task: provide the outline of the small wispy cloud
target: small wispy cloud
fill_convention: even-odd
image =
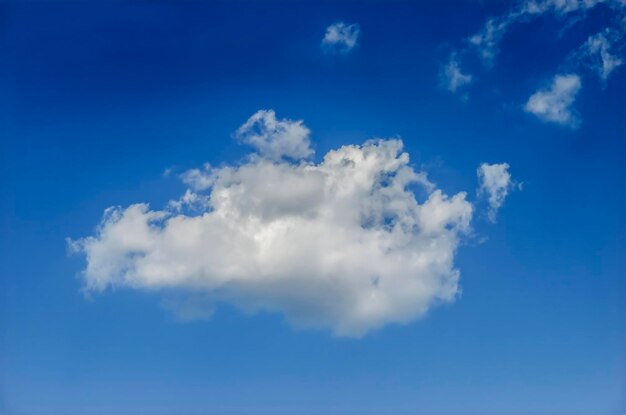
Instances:
[[[574,128],[577,128],[580,124],[580,119],[574,112],[571,107],[581,87],[581,81],[579,76],[575,74],[562,74],[554,76],[550,87],[538,91],[530,96],[524,107],[525,111],[534,115],[543,121],[556,123]]]
[[[487,70],[494,66],[503,39],[512,26],[528,22],[548,14],[556,16],[567,26],[585,18],[590,9],[602,4],[613,12],[613,17],[606,27],[598,33],[589,36],[585,42],[569,54],[566,61],[558,72],[575,72],[579,73],[590,70],[597,74],[604,83],[626,60],[626,46],[624,42],[626,35],[626,1],[622,0],[526,0],[519,2],[506,13],[488,18],[481,29],[465,39],[465,46],[452,52],[450,60],[444,67],[448,90],[453,92],[472,81],[471,75],[461,72],[460,68],[462,64],[460,57],[464,58],[471,54],[477,54]],[[581,119],[569,109],[580,87],[580,78],[557,76],[552,90],[539,91],[532,95],[524,107],[527,112],[534,114],[542,120],[577,127]]]
[[[575,54],[577,59],[596,73],[602,81],[606,81],[613,72],[616,69],[624,63],[623,58],[617,55],[617,52],[611,52],[614,45],[622,40],[624,34],[620,32],[608,28],[594,35],[589,36],[586,42],[580,47],[579,52]]]
[[[489,18],[481,31],[469,37],[468,40],[469,44],[477,50],[483,62],[490,68],[493,64],[496,56],[499,51],[499,45],[509,25],[515,21],[514,15],[512,14],[504,17],[494,18]]]
[[[527,0],[521,2],[508,12],[502,15],[488,18],[482,28],[476,33],[470,36],[466,40],[469,45],[469,50],[476,51],[488,68],[492,66],[496,57],[500,50],[500,45],[505,35],[513,25],[530,21],[546,14],[552,14],[564,19],[577,21],[584,18],[586,12],[599,4],[604,4],[616,12],[612,28],[605,28],[611,32],[613,39],[624,37],[624,17],[626,6],[626,2],[619,0]],[[590,38],[589,46],[593,49],[601,50],[607,48],[606,42],[599,38],[594,40]]]
[[[347,24],[343,22],[337,22],[327,27],[324,37],[321,43],[322,48],[329,53],[339,53],[343,54],[348,52],[354,48],[358,43],[358,39],[360,35],[360,28],[358,24]]]
[[[542,14],[550,12],[558,15],[562,15],[577,11],[583,11],[592,8],[601,3],[614,3],[618,4],[621,0],[527,0],[521,3],[521,12],[532,15]]]
[[[447,64],[443,66],[440,73],[440,77],[444,86],[451,92],[456,92],[459,88],[469,84],[472,82],[472,76],[469,74],[465,74],[462,72],[456,55],[452,54]]]
[[[305,126],[301,120],[288,120],[290,119],[277,120],[274,110],[259,110],[254,114],[239,128],[235,134],[235,138],[255,148],[264,157],[276,160],[286,157],[294,159],[306,158],[311,156],[315,153],[310,146],[310,130]]]
[[[510,166],[506,163],[494,164],[482,163],[477,170],[477,174],[479,181],[479,185],[478,194],[486,197],[489,205],[487,216],[491,222],[495,222],[498,211],[503,204],[510,191],[515,187],[521,187],[514,183],[508,170]]]

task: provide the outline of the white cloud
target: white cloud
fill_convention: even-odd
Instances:
[[[342,22],[338,22],[328,26],[321,44],[324,49],[330,52],[346,53],[348,52],[357,45],[358,38],[360,34],[360,29],[358,24],[352,24],[348,25]]]
[[[498,18],[489,18],[481,31],[473,35],[468,39],[469,43],[477,49],[483,61],[487,66],[491,66],[499,50],[499,44],[510,24],[517,18],[517,14],[512,14],[507,16]]]
[[[611,48],[616,41],[620,40],[623,34],[606,28],[603,32],[590,36],[581,48],[579,55],[581,60],[594,70],[603,81],[606,81],[610,75],[615,69],[623,64],[623,59],[611,53]]]
[[[285,157],[295,159],[311,157],[314,153],[310,146],[310,130],[305,126],[301,120],[295,121],[284,119],[277,121],[274,110],[259,110],[248,119],[236,132],[235,137],[239,140],[255,148],[261,156],[274,160],[279,160]]]
[[[565,15],[572,12],[579,11],[584,11],[591,8],[604,1],[600,0],[528,0],[520,3],[520,5],[503,15],[489,18],[482,29],[477,33],[469,37],[468,41],[478,52],[486,65],[491,66],[495,58],[499,51],[499,46],[505,34],[513,24],[525,22],[544,14],[551,13],[558,15]]]
[[[541,14],[549,12],[560,14],[565,14],[576,11],[585,10],[592,8],[598,4],[606,1],[602,0],[526,0],[522,5],[522,11],[529,14]]]
[[[212,175],[210,174],[211,168],[210,164],[206,163],[203,167],[203,169],[191,169],[186,171],[179,176],[182,181],[186,184],[192,189],[196,191],[201,190],[205,190],[211,187],[213,183]]]
[[[320,163],[276,157],[273,140],[283,141],[281,134],[262,135],[259,153],[239,165],[204,169],[191,175],[198,191],[188,190],[181,199],[161,210],[154,210],[144,203],[107,209],[95,235],[70,242],[72,249],[85,255],[87,262],[83,275],[85,291],[98,292],[117,287],[168,293],[190,292],[214,303],[228,302],[247,312],[265,311],[280,312],[290,324],[305,328],[325,328],[340,336],[360,336],[371,330],[393,323],[406,323],[422,316],[435,304],[454,301],[459,293],[459,272],[454,265],[455,254],[461,240],[469,232],[473,209],[464,192],[448,196],[430,182],[425,173],[413,169],[399,139],[373,140],[361,145],[346,145],[328,152]],[[170,308],[182,309],[183,318],[210,314],[192,303],[176,301]],[[202,210],[184,214],[186,203],[198,203]],[[309,131],[301,122],[296,122],[300,131]],[[248,121],[242,128],[245,133],[250,129]],[[308,150],[290,153],[308,155]]]
[[[554,15],[568,27],[574,23],[585,18],[589,10],[601,4],[610,9],[613,14],[611,21],[603,31],[588,38],[586,42],[569,55],[567,64],[572,72],[589,68],[598,74],[602,80],[606,81],[612,72],[624,62],[624,48],[623,41],[626,29],[626,0],[527,0],[518,2],[517,5],[504,14],[488,18],[481,30],[466,39],[467,46],[452,54],[464,55],[471,50],[478,54],[487,68],[492,67],[499,51],[502,40],[511,27],[517,24],[525,23],[548,14]],[[555,96],[537,92],[526,105],[526,110],[535,114],[545,120],[569,125],[574,127],[578,125],[579,119],[573,115],[564,101],[549,102],[549,98],[558,98]],[[457,60],[449,65],[451,75],[463,63]],[[561,96],[565,99],[572,99],[574,94]],[[453,90],[455,86],[451,83],[449,89]]]
[[[447,89],[451,92],[456,92],[458,88],[467,85],[473,80],[471,75],[462,73],[459,64],[458,60],[455,54],[452,54],[448,63],[442,68],[441,77]]]
[[[477,175],[479,179],[479,187],[478,191],[480,195],[486,196],[489,206],[487,213],[488,217],[491,222],[495,222],[496,218],[497,212],[504,202],[510,191],[514,185],[508,170],[510,166],[508,163],[494,164],[482,163],[477,170]]]
[[[577,94],[581,87],[580,77],[575,74],[567,74],[554,76],[550,89],[546,89],[540,90],[531,95],[523,109],[528,112],[533,114],[543,121],[547,121],[569,126],[575,129],[580,123],[579,118],[572,112],[571,107]]]

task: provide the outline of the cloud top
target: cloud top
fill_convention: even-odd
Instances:
[[[301,121],[277,121],[273,111],[259,111],[238,130],[237,137],[252,144],[258,153],[239,165],[214,168],[209,166],[183,175],[193,186],[178,200],[170,202],[164,209],[152,209],[145,203],[107,209],[94,235],[70,242],[71,249],[85,255],[84,286],[88,292],[100,292],[117,287],[147,291],[188,293],[216,302],[228,302],[247,312],[268,311],[281,313],[290,324],[298,327],[328,329],[338,336],[359,336],[388,324],[409,322],[424,315],[435,304],[454,301],[459,293],[459,273],[454,264],[455,252],[469,230],[474,208],[463,192],[448,196],[429,181],[425,173],[413,169],[399,139],[377,139],[358,145],[346,145],[328,152],[319,163],[309,162],[308,130]],[[183,318],[198,314],[195,306]]]

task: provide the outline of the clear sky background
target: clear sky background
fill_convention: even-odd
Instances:
[[[626,67],[618,67],[604,80],[589,65],[573,63],[572,52],[614,22],[620,12],[604,3],[583,11],[543,13],[509,24],[492,63],[483,62],[466,39],[482,30],[489,17],[505,16],[520,3],[492,2],[320,3],[312,2],[40,2],[0,3],[0,256],[0,413],[13,415],[162,414],[351,414],[612,415],[625,413],[626,331],[625,241]],[[68,254],[67,240],[93,235],[106,207],[145,202],[158,209],[187,189],[176,175],[207,163],[217,166],[238,163],[251,150],[233,138],[233,133],[259,109],[274,109],[278,117],[303,121],[310,130],[317,163],[329,150],[375,137],[401,137],[415,170],[427,170],[430,180],[449,195],[465,190],[475,207],[471,235],[462,239],[455,258],[463,294],[408,324],[388,324],[359,338],[336,337],[327,330],[306,330],[286,323],[281,312],[245,313],[224,302],[211,318],[184,322],[163,308],[165,293],[122,288],[82,295],[85,256]],[[509,163],[513,180],[524,185],[511,191],[492,224],[486,216],[486,202],[478,197],[476,169],[482,163]],[[574,118],[559,122],[528,110],[528,98],[538,91],[549,91],[553,76],[576,72],[581,86],[565,109]],[[359,25],[358,43],[344,52],[320,47],[327,26],[340,21]],[[451,92],[445,69],[452,55],[471,80]],[[612,46],[615,56],[624,51],[622,35]]]

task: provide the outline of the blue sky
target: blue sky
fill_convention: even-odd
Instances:
[[[0,110],[0,230],[0,412],[15,415],[46,414],[414,414],[609,415],[625,413],[626,351],[624,181],[626,86],[623,3],[523,2],[286,3],[276,2],[4,2],[1,21]],[[370,167],[385,184],[342,200],[339,189],[359,183],[323,157],[334,154],[357,165],[367,151],[396,167]],[[256,236],[276,232],[276,224],[294,223],[294,237],[249,245],[246,233],[222,232],[250,219]],[[125,228],[126,208],[138,203],[149,204],[148,214],[161,215],[138,243],[136,228]],[[352,213],[381,205],[364,221],[351,223]],[[411,171],[417,178],[405,188],[389,184]],[[370,289],[380,291],[381,309],[366,300]],[[101,222],[105,208],[118,205],[117,216]],[[234,203],[220,206],[206,200],[221,195]],[[450,198],[428,209],[438,191]],[[415,253],[424,255],[425,270],[412,261]],[[192,238],[193,229],[204,229],[209,238]],[[501,167],[477,176],[480,165]],[[436,241],[437,250],[421,251],[427,241]],[[175,228],[176,217],[196,226]],[[218,213],[235,218],[234,222],[217,221]],[[189,189],[195,200],[179,199]]]

